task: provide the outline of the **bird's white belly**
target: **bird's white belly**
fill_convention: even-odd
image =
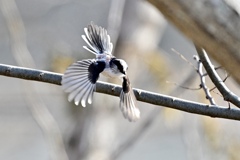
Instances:
[[[103,72],[102,73],[104,76],[112,78],[119,78],[124,77],[124,74],[120,73],[122,72],[117,72],[117,73],[113,71],[113,70],[109,68],[105,68]]]

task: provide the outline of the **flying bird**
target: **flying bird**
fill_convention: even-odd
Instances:
[[[122,112],[124,117],[130,121],[135,121],[140,118],[140,112],[136,105],[136,99],[133,91],[127,74],[128,66],[126,62],[122,59],[118,59],[112,55],[113,45],[110,40],[110,37],[105,29],[101,27],[96,25],[92,21],[87,28],[84,28],[85,35],[82,35],[83,40],[85,41],[88,46],[83,46],[83,48],[92,53],[97,57],[94,59],[87,59],[76,62],[69,66],[65,72],[63,76],[61,81],[62,87],[65,92],[69,93],[68,98],[69,101],[74,101],[75,105],[79,105],[80,102],[83,107],[85,107],[87,103],[91,104],[93,99],[93,94],[95,90],[97,81],[100,75],[101,74],[107,77],[114,78],[121,78],[123,82],[122,83],[122,89],[120,95],[120,102],[119,106]]]

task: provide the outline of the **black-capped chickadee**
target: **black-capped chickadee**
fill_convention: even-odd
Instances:
[[[65,92],[69,92],[68,100],[70,101],[74,100],[75,104],[78,105],[79,101],[84,108],[87,101],[90,105],[92,103],[93,95],[100,72],[105,76],[113,78],[123,78],[122,86],[122,90],[120,96],[120,105],[119,105],[124,117],[131,121],[135,121],[140,118],[140,112],[136,105],[136,99],[133,91],[130,84],[127,74],[128,65],[124,60],[115,58],[112,54],[113,45],[110,41],[110,37],[105,29],[96,25],[92,22],[87,28],[84,28],[85,34],[81,36],[88,45],[82,47],[96,55],[96,59],[89,59],[78,61],[69,66],[63,75],[61,84]]]

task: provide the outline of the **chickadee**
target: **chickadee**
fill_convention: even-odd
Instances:
[[[74,100],[75,104],[78,105],[80,101],[82,106],[85,107],[87,102],[91,105],[93,97],[93,93],[95,90],[97,81],[100,73],[107,77],[114,78],[123,78],[122,86],[122,90],[120,94],[120,103],[119,105],[124,117],[130,121],[135,121],[140,118],[140,112],[136,105],[136,99],[133,91],[130,84],[127,74],[128,65],[124,60],[115,58],[112,54],[113,45],[110,41],[110,37],[105,29],[96,25],[92,22],[87,28],[84,28],[85,34],[86,35],[82,35],[83,40],[87,43],[88,46],[83,46],[83,48],[96,55],[96,59],[89,59],[78,61],[69,66],[65,72],[63,76],[61,81],[62,87],[65,92],[69,93],[68,100],[70,101]]]

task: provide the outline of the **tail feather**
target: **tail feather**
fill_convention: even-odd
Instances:
[[[111,54],[113,46],[110,40],[110,36],[108,35],[106,30],[103,28],[94,24],[92,21],[91,24],[86,28],[84,28],[85,35],[82,35],[83,40],[87,43],[88,46],[83,46],[83,48],[94,54]]]
[[[136,106],[136,99],[133,91],[130,85],[130,82],[128,78],[126,77],[124,77],[123,80],[122,88],[123,88],[120,95],[120,108],[123,114],[124,118],[128,119],[130,122],[135,121],[137,121],[140,117],[140,111]]]

